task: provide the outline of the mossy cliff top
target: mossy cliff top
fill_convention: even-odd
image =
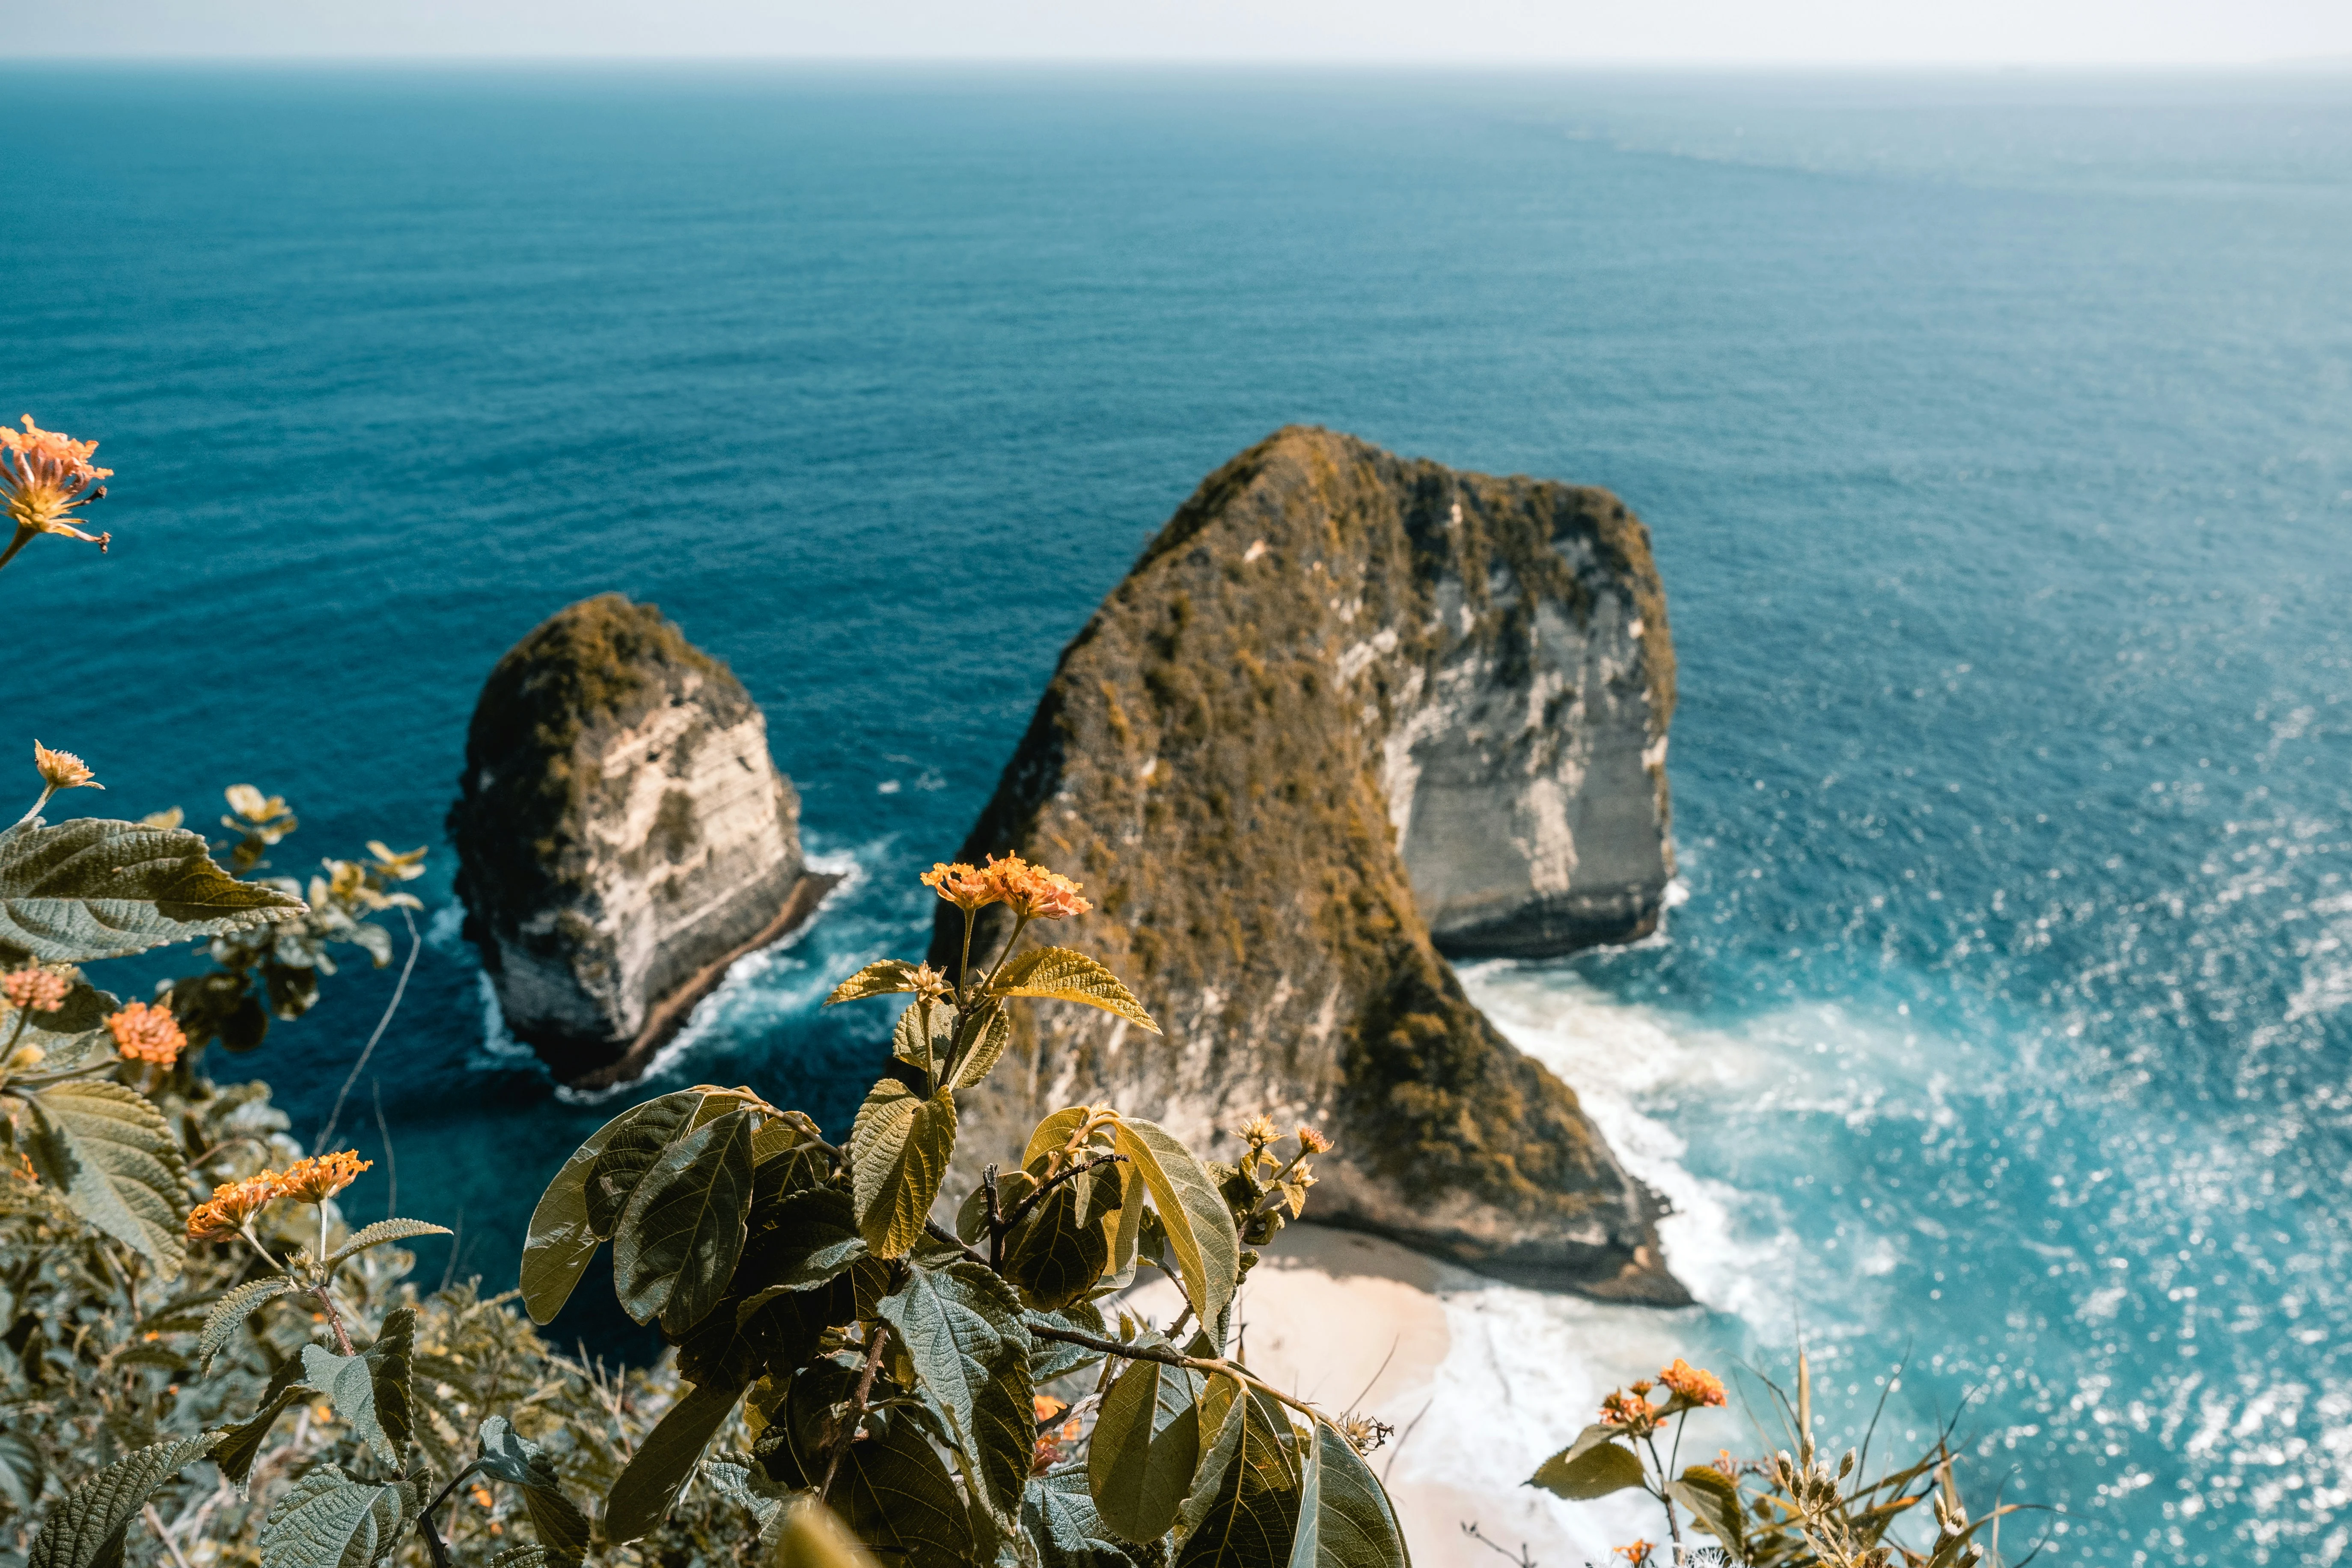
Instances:
[[[1566,1084],[1512,1047],[1468,1000],[1433,942],[1405,871],[1383,775],[1396,727],[1450,677],[1514,691],[1544,627],[1618,625],[1632,653],[1617,661],[1661,733],[1675,694],[1664,605],[1643,526],[1607,491],[1453,472],[1320,429],[1288,427],[1224,466],[1181,508],[1069,647],[962,858],[1016,851],[1081,878],[1100,910],[1066,936],[1111,963],[1168,1029],[1160,1039],[1071,1008],[1019,1035],[994,1102],[970,1114],[1002,1142],[1059,1104],[1108,1099],[1206,1140],[1253,1111],[1330,1121],[1343,1146],[1317,1200],[1320,1210],[1483,1267],[1610,1295],[1681,1300],[1656,1251],[1651,1197],[1623,1173]],[[956,916],[944,909],[932,952],[952,963]]]
[[[499,660],[486,682],[468,731],[462,790],[447,823],[460,857],[460,893],[474,919],[506,926],[554,896],[577,890],[589,868],[590,851],[583,826],[602,776],[583,738],[635,726],[648,712],[691,689],[719,724],[736,723],[754,710],[751,699],[726,665],[694,647],[656,605],[633,604],[620,594],[605,594],[565,606],[540,625]]]

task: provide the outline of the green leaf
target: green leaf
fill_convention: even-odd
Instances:
[[[1009,1015],[1000,1006],[991,1014],[978,1039],[967,1049],[963,1058],[957,1063],[947,1087],[955,1089],[968,1089],[981,1083],[1002,1058],[1010,1040],[1011,1026]]]
[[[1645,1474],[1640,1457],[1612,1439],[1617,1435],[1613,1428],[1594,1424],[1586,1427],[1574,1444],[1543,1462],[1527,1483],[1570,1500],[1590,1500],[1643,1484]]]
[[[539,1446],[517,1433],[503,1416],[492,1416],[482,1422],[478,1431],[478,1457],[477,1462],[482,1473],[518,1488],[543,1546],[558,1557],[575,1563],[585,1554],[591,1535],[587,1520],[561,1490],[560,1478],[551,1459]]]
[[[401,1463],[400,1448],[414,1437],[410,1391],[415,1312],[404,1306],[388,1313],[375,1343],[358,1354],[343,1357],[315,1344],[304,1346],[301,1354],[305,1382],[327,1395],[338,1415],[384,1465],[395,1467]]]
[[[215,1434],[220,1440],[212,1456],[226,1479],[237,1485],[244,1484],[272,1426],[285,1410],[317,1392],[301,1382],[302,1363],[299,1356],[289,1359],[277,1369],[263,1394],[256,1415],[247,1421]]]
[[[739,1298],[734,1315],[739,1325],[780,1294],[814,1289],[827,1284],[868,1254],[866,1245],[856,1229],[850,1196],[834,1188],[814,1188],[793,1193],[771,1209],[772,1223],[751,1239],[734,1278]]]
[[[1102,1352],[1063,1342],[1048,1340],[1033,1334],[1031,1370],[1033,1382],[1041,1385],[1054,1379],[1102,1362]],[[1050,1325],[1103,1337],[1114,1337],[1098,1310],[1091,1301],[1080,1300],[1055,1310],[1034,1312],[1034,1317]]]
[[[593,1158],[583,1185],[583,1199],[590,1235],[600,1239],[613,1237],[638,1185],[671,1142],[685,1135],[704,1097],[699,1089],[671,1092],[631,1109],[599,1131],[604,1142]],[[556,1188],[551,1188],[542,1204],[553,1197]]]
[[[1087,1474],[1095,1504],[1106,1522],[1121,1536],[1139,1542],[1156,1540],[1171,1527],[1190,1489],[1201,1455],[1200,1400],[1203,1385],[1198,1373],[1152,1361],[1137,1360],[1117,1377],[1104,1399],[1089,1447]]]
[[[73,1490],[48,1513],[26,1559],[26,1568],[93,1568],[94,1564],[121,1562],[128,1525],[159,1486],[194,1461],[210,1454],[219,1442],[219,1433],[205,1433],[194,1436],[169,1439],[144,1447],[105,1468]]]
[[[1044,1568],[1133,1568],[1132,1561],[1098,1513],[1082,1474],[1067,1470],[1031,1480],[1022,1521],[1040,1553]]]
[[[37,1122],[26,1150],[41,1180],[63,1194],[78,1214],[98,1228],[148,1258],[165,1280],[177,1275],[185,1258],[186,1166],[180,1144],[169,1122],[152,1102],[123,1085],[99,1079],[70,1080],[26,1096]]]
[[[1711,1466],[1692,1466],[1667,1489],[1671,1497],[1687,1508],[1699,1526],[1717,1537],[1735,1555],[1745,1556],[1745,1515],[1736,1480]]]
[[[616,1544],[641,1538],[661,1522],[693,1471],[709,1440],[730,1415],[743,1394],[742,1386],[692,1386],[648,1433],[612,1487],[606,1501],[602,1531],[607,1542]]]
[[[1048,1115],[1034,1130],[1023,1154],[1022,1168],[1033,1175],[1042,1173],[1041,1162],[1052,1152],[1063,1149],[1089,1117],[1089,1107],[1079,1106],[1066,1108]]]
[[[875,1256],[887,1258],[904,1255],[920,1236],[948,1166],[958,1122],[951,1092],[943,1089],[926,1100],[893,1079],[877,1081],[856,1117],[848,1145],[859,1231]]]
[[[1199,1527],[1215,1499],[1241,1446],[1242,1401],[1235,1398],[1237,1384],[1231,1378],[1213,1376],[1206,1379],[1195,1408],[1201,1441],[1201,1458],[1183,1501],[1180,1506],[1174,1529],[1180,1543]]]
[[[1278,1433],[1255,1400],[1236,1396],[1226,1426],[1237,1429],[1237,1440],[1216,1489],[1176,1558],[1175,1568],[1286,1568],[1295,1539],[1299,1497]]]
[[[825,1001],[824,1006],[889,994],[910,992],[915,989],[913,976],[917,966],[899,960],[885,959],[866,965],[837,986]]]
[[[551,1321],[573,1290],[609,1228],[599,1230],[591,1224],[587,1187],[591,1172],[609,1142],[621,1129],[663,1101],[658,1100],[631,1108],[602,1127],[579,1146],[544,1192],[530,1215],[521,1258],[520,1280],[524,1304],[533,1321],[542,1326]],[[626,1192],[611,1206],[614,1220],[625,1205]]]
[[[534,1543],[509,1548],[489,1560],[489,1568],[573,1568],[577,1559],[551,1553],[545,1546]]]
[[[1123,1118],[1114,1128],[1115,1149],[1131,1160],[1158,1211],[1191,1302],[1202,1323],[1216,1323],[1231,1300],[1239,1275],[1240,1243],[1230,1209],[1204,1167],[1181,1142],[1151,1121]]]
[[[1033,997],[1078,1003],[1114,1014],[1154,1033],[1161,1032],[1146,1010],[1113,973],[1094,958],[1066,948],[1045,947],[1030,950],[1007,963],[989,989],[992,995]]]
[[[698,1322],[724,1295],[743,1246],[753,1181],[751,1149],[756,1117],[740,1108],[720,1116],[669,1147],[636,1188],[614,1237],[614,1272],[619,1303],[641,1324],[659,1315],[666,1331],[680,1335]]]
[[[355,1480],[330,1463],[308,1472],[269,1510],[260,1539],[263,1568],[367,1568],[389,1552],[421,1509],[422,1498],[415,1482],[372,1485]]]
[[[1000,1519],[1016,1519],[1034,1451],[1035,1426],[1029,1364],[1031,1339],[1022,1321],[1020,1302],[1004,1282],[981,1263],[960,1261],[940,1268],[911,1267],[903,1288],[879,1303],[879,1314],[898,1333],[924,1391],[941,1405],[969,1464],[967,1478],[979,1479]]]
[[[1104,1187],[1115,1202],[1120,1186],[1116,1165],[1104,1165],[1061,1184],[1045,1193],[1007,1237],[1003,1270],[1031,1305],[1045,1310],[1059,1308],[1089,1293],[1104,1273],[1110,1256],[1110,1242],[1101,1214],[1088,1200],[1099,1197]]]
[[[876,1560],[832,1510],[814,1497],[804,1496],[781,1505],[781,1516],[776,1522],[773,1551],[765,1561],[774,1568],[878,1568]]]
[[[446,1227],[415,1219],[392,1218],[372,1223],[351,1236],[345,1244],[326,1258],[326,1267],[332,1268],[370,1248],[393,1242],[424,1236],[453,1234]]]
[[[247,1282],[222,1299],[205,1318],[197,1346],[199,1366],[207,1365],[246,1318],[269,1300],[299,1289],[296,1281],[283,1276],[272,1276]]]
[[[1307,1444],[1302,1470],[1298,1527],[1287,1568],[1410,1568],[1410,1559],[1395,1515],[1382,1487],[1347,1439],[1319,1421]]]
[[[928,1006],[919,1000],[905,1008],[893,1029],[893,1058],[906,1062],[929,1078],[935,1078],[952,1035],[953,1020],[951,1009],[943,1005]],[[929,1019],[928,1037],[923,1028],[926,1013]]]
[[[110,993],[100,991],[85,983],[75,983],[58,1009],[32,1013],[16,1045],[39,1047],[44,1056],[37,1070],[46,1073],[71,1068],[88,1058],[96,1047],[112,1043],[104,1026],[104,1017],[121,1009],[121,1002]],[[11,1036],[16,1032],[13,1016],[5,1026]]]
[[[46,1465],[29,1439],[15,1432],[0,1431],[0,1493],[18,1512],[33,1512],[43,1491],[47,1472]]]
[[[303,900],[273,886],[235,879],[212,862],[201,835],[85,817],[49,826],[37,819],[0,832],[0,942],[44,961],[79,963],[134,954],[161,944],[232,931],[306,911]]]
[[[845,1452],[829,1497],[852,1532],[887,1559],[915,1566],[970,1563],[974,1552],[972,1519],[925,1429],[904,1405],[867,1414],[864,1436]],[[754,1450],[772,1483],[792,1489],[814,1489],[824,1479],[835,1415],[847,1403],[859,1373],[829,1358],[799,1370]]]

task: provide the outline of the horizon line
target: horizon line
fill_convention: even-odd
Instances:
[[[1591,70],[1753,73],[1878,71],[1992,73],[2200,74],[2253,71],[2352,72],[2352,53],[2253,58],[2225,60],[1995,58],[1934,59],[1909,57],[1802,58],[1760,58],[1565,56],[1536,59],[1482,56],[1416,60],[1394,57],[1063,55],[883,55],[840,53],[650,54],[616,51],[444,53],[17,52],[0,61],[0,72],[16,64],[91,66],[349,67],[768,67],[1236,69],[1375,70],[1405,73]]]

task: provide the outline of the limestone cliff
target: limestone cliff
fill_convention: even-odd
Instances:
[[[614,1082],[633,1074],[735,957],[773,940],[812,907],[824,879],[806,878],[798,835],[798,795],[771,761],[763,716],[729,668],[693,647],[656,608],[610,594],[567,606],[526,636],[490,672],[470,725],[460,795],[448,822],[458,854],[457,890],[509,1027],[569,1080]]]
[[[1658,1256],[1653,1197],[1623,1172],[1568,1087],[1513,1048],[1469,1002],[1437,948],[1529,953],[1637,937],[1654,929],[1669,870],[1664,756],[1674,665],[1663,597],[1642,524],[1606,491],[1455,472],[1325,431],[1289,427],[1243,455],[1204,482],[1068,647],[963,857],[1015,850],[1080,877],[1101,909],[1069,937],[1108,959],[1164,1024],[1163,1039],[1075,1007],[1034,1016],[986,1093],[963,1107],[966,1136],[1012,1150],[1039,1114],[1083,1100],[1139,1108],[1213,1149],[1250,1112],[1329,1124],[1342,1145],[1316,1195],[1317,1215],[1378,1230],[1491,1271],[1630,1300],[1686,1300]],[[952,961],[953,910],[944,910],[933,961]]]

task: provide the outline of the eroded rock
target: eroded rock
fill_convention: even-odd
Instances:
[[[691,645],[656,608],[608,594],[565,607],[525,637],[491,671],[470,724],[460,797],[448,817],[459,860],[457,889],[509,1028],[570,1081],[616,1082],[633,1076],[737,957],[772,942],[807,915],[832,879],[807,876],[798,836],[799,796],[770,758],[764,717],[730,669]]]
[[[1653,931],[1670,869],[1664,759],[1674,664],[1664,600],[1642,524],[1607,491],[1456,472],[1322,430],[1289,427],[1228,464],[1186,502],[1068,648],[963,857],[1016,851],[1082,878],[1101,908],[1068,938],[1110,962],[1165,1026],[1162,1038],[1076,1006],[1030,1013],[987,1090],[960,1099],[966,1137],[1014,1152],[1037,1118],[1065,1104],[1105,1100],[1158,1119],[1199,1146],[1232,1152],[1231,1128],[1255,1111],[1330,1127],[1342,1149],[1319,1167],[1313,1216],[1358,1225],[1493,1272],[1623,1300],[1685,1300],[1656,1245],[1656,1200],[1622,1168],[1567,1085],[1510,1046],[1473,1005],[1438,951],[1549,952]],[[959,916],[943,906],[932,962],[953,963]]]

